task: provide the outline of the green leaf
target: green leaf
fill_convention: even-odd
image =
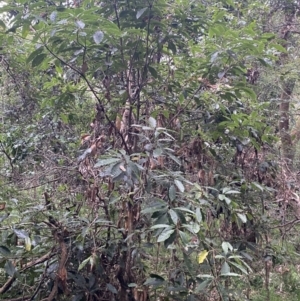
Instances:
[[[152,286],[155,288],[162,285],[165,282],[158,278],[151,278],[153,277],[149,278],[143,283],[143,285]]]
[[[91,256],[86,259],[79,265],[78,270],[79,271],[85,267],[90,260],[91,258]]]
[[[16,270],[13,264],[10,260],[7,260],[4,267],[7,274],[11,277],[13,277],[15,275],[16,271]]]
[[[151,229],[168,228],[170,228],[168,229],[172,228],[172,226],[167,224],[159,224],[151,226]]]
[[[246,269],[240,265],[232,261],[229,261],[230,264],[234,266],[240,270],[245,274],[248,275],[248,273]]]
[[[174,185],[171,185],[169,189],[169,197],[170,201],[174,201],[176,197],[176,189]]]
[[[40,65],[44,60],[47,56],[46,54],[42,53],[38,55],[32,60],[32,67],[36,67]]]
[[[102,41],[104,37],[104,33],[101,31],[97,31],[93,36],[93,38],[96,44],[100,44]]]
[[[31,62],[36,56],[43,52],[44,48],[43,46],[42,46],[38,48],[31,53],[27,59],[26,62],[27,63]]]
[[[10,250],[5,246],[0,246],[0,253],[5,256],[10,256],[11,254]]]
[[[96,164],[95,163],[94,168],[96,168],[109,165],[115,163],[122,161],[119,159],[121,158],[110,158],[106,159],[102,159],[98,160]]]
[[[23,24],[22,31],[22,38],[26,38],[29,32],[30,28],[30,24],[27,22]]]
[[[200,207],[196,208],[196,218],[199,223],[203,222],[202,221],[202,216],[200,208],[198,208]]]
[[[136,18],[137,19],[139,19],[144,13],[148,8],[149,7],[144,7],[146,8],[143,8],[137,11]]]
[[[170,209],[169,212],[169,214],[174,224],[177,225],[178,221],[178,216],[176,212],[172,209]]]
[[[184,186],[181,181],[180,181],[176,179],[175,178],[174,182],[177,187],[179,190],[179,191],[183,193],[185,190]]]
[[[245,214],[243,213],[237,213],[238,216],[243,223],[246,223],[247,222],[247,218]]]
[[[182,231],[179,231],[179,235],[184,245],[186,245],[190,243],[190,239],[189,235]]]
[[[206,289],[213,280],[213,279],[208,278],[208,279],[205,280],[198,285],[195,290],[195,293],[198,293]]]
[[[230,273],[230,268],[227,262],[225,261],[222,266],[221,271],[221,275],[224,275]]]
[[[112,284],[108,283],[106,286],[108,290],[114,294],[117,294],[118,293],[117,290]]]
[[[163,242],[170,237],[170,235],[176,230],[172,229],[169,229],[171,230],[164,230],[158,237],[157,242]]]
[[[26,231],[22,230],[20,230],[14,229],[14,233],[16,234],[18,238],[23,239],[25,239],[29,237],[29,235]]]
[[[157,72],[153,67],[149,66],[148,65],[148,69],[151,75],[156,79],[158,77],[158,73]]]
[[[200,230],[200,228],[199,224],[195,223],[190,223],[192,224],[185,224],[181,226],[184,228],[185,228],[193,234],[197,234]]]
[[[5,31],[6,27],[5,23],[1,20],[0,21],[0,27],[2,27]]]
[[[286,48],[279,44],[271,44],[270,47],[272,47],[280,52],[284,53],[288,53],[287,52]]]
[[[194,215],[194,212],[191,210],[184,207],[176,207],[176,210],[178,210],[190,213],[193,215]]]
[[[156,128],[157,124],[156,119],[150,116],[148,121],[150,126],[152,129]]]
[[[232,245],[230,243],[226,242],[222,242],[222,248],[225,254],[226,255],[230,249],[232,252],[233,248]]]

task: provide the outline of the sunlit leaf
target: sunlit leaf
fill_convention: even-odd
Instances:
[[[136,18],[137,19],[139,19],[144,13],[147,9],[149,7],[144,7],[146,8],[143,8],[137,11]]]
[[[156,120],[152,117],[150,116],[148,121],[150,126],[152,129],[156,128],[157,124]]]
[[[94,33],[93,38],[96,44],[100,44],[102,41],[104,37],[104,33],[102,31],[98,31]]]
[[[199,223],[203,222],[202,221],[202,216],[200,208],[198,208],[200,207],[196,208],[196,218]]]
[[[18,238],[23,239],[25,239],[29,237],[29,234],[24,230],[22,230],[14,229],[14,231]]]
[[[207,256],[209,252],[206,250],[204,250],[198,254],[197,259],[197,260],[199,264],[203,263]]]
[[[174,182],[177,187],[179,190],[179,191],[183,193],[185,190],[184,186],[181,181],[180,181],[176,179],[175,178]]]
[[[30,237],[26,237],[25,240],[25,249],[26,251],[30,251],[31,250],[31,246],[32,246]]]
[[[78,268],[78,272],[79,271],[85,267],[90,260],[91,256],[87,258],[81,262]]]
[[[172,229],[169,229],[171,230],[164,230],[158,237],[157,242],[162,242],[169,238],[171,234],[176,230]]]
[[[237,213],[238,216],[243,223],[246,223],[247,222],[247,218],[245,214],[243,213]]]
[[[176,212],[172,209],[170,209],[169,212],[169,214],[174,224],[177,225],[178,221],[178,216]]]
[[[78,19],[75,23],[76,25],[79,29],[83,29],[85,27],[85,23],[83,21],[79,20]]]

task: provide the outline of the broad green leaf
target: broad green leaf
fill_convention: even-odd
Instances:
[[[245,214],[243,213],[237,213],[238,216],[243,223],[246,223],[247,222],[247,218]]]
[[[156,120],[152,117],[150,116],[148,121],[150,126],[152,129],[156,128],[157,124]]]
[[[197,260],[199,264],[203,263],[207,256],[209,252],[206,250],[204,250],[198,254],[197,259]]]
[[[169,229],[171,230],[164,230],[158,237],[157,242],[163,242],[170,237],[170,235],[176,230],[172,229]]]
[[[248,273],[246,269],[240,265],[232,261],[229,261],[229,265],[230,264],[234,266],[240,270],[245,274],[248,275]]]
[[[35,57],[43,52],[44,48],[42,45],[41,47],[39,47],[30,54],[26,61],[28,63],[32,61]]]
[[[144,7],[146,8],[143,8],[137,11],[136,18],[137,19],[139,19],[144,13],[148,8],[149,7]]]
[[[30,30],[30,24],[27,22],[26,21],[23,25],[22,30],[22,38],[26,38]]]
[[[40,65],[44,60],[47,56],[46,54],[42,53],[38,55],[32,60],[32,67],[36,67]]]
[[[198,285],[195,290],[195,293],[198,293],[202,291],[208,287],[213,280],[213,279],[208,278],[208,279],[205,280]]]
[[[119,162],[122,160],[119,158],[109,158],[107,159],[99,159],[95,165],[94,164],[94,168],[96,168],[109,165],[117,162]]]
[[[190,243],[190,239],[189,235],[188,235],[184,232],[179,230],[179,235],[184,245],[186,245]]]
[[[196,208],[196,218],[199,223],[203,222],[202,221],[202,216],[200,208],[198,208],[200,207]]]
[[[183,224],[182,227],[185,228],[193,234],[197,234],[200,230],[200,227],[198,223],[192,223],[190,224]]]
[[[178,216],[176,212],[172,209],[170,209],[169,212],[169,214],[174,224],[177,225],[178,221]]]
[[[14,231],[18,238],[23,239],[25,239],[29,237],[29,234],[24,230],[22,230],[14,229]]]
[[[7,260],[4,266],[4,268],[7,274],[11,277],[13,277],[15,275],[16,271],[16,270],[13,264],[10,260]]]
[[[225,261],[222,266],[221,271],[221,275],[224,275],[230,273],[230,268],[227,262]]]
[[[10,256],[11,254],[10,250],[5,246],[0,246],[0,253],[4,256]]]
[[[181,181],[180,181],[176,179],[175,178],[174,182],[177,187],[179,190],[179,191],[183,193],[185,190],[184,186]]]
[[[174,185],[171,185],[169,189],[169,198],[172,203],[176,198],[176,189]]]
[[[231,244],[227,242],[222,242],[222,248],[225,254],[227,254],[229,250],[233,251],[233,248]]]
[[[156,79],[158,77],[158,73],[157,72],[153,67],[149,66],[148,65],[148,69],[151,75]]]
[[[117,290],[112,284],[108,283],[106,286],[108,290],[114,294],[117,294],[118,293]]]

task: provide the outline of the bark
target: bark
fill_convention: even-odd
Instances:
[[[285,161],[290,168],[292,168],[295,151],[290,130],[289,120],[290,116],[290,105],[291,97],[295,84],[295,80],[291,78],[286,77],[282,82],[282,88],[281,101],[279,107],[279,130],[282,148],[282,156]],[[283,46],[287,49],[290,37],[292,25],[294,17],[294,13],[289,12],[287,11],[285,15],[285,25],[282,29],[280,33],[280,38],[285,41]],[[289,60],[288,53],[282,53],[280,57],[279,65],[283,65]]]
[[[290,102],[292,93],[295,83],[295,82],[292,78],[289,82],[283,82],[283,91],[281,95],[281,102],[279,106],[279,117],[280,115],[279,124],[279,130],[282,148],[282,153],[283,159],[287,161],[288,166],[292,167],[295,152],[291,135],[290,130],[289,120],[290,110]]]

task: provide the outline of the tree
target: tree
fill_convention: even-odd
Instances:
[[[5,121],[1,135],[2,171],[9,175],[11,186],[3,195],[3,237],[0,249],[1,268],[5,271],[5,283],[0,289],[3,299],[36,300],[155,300],[159,297],[166,300],[206,300],[213,297],[228,301],[231,294],[238,298],[246,298],[243,290],[234,290],[233,277],[251,275],[251,252],[257,252],[262,245],[256,244],[258,238],[266,237],[264,242],[269,243],[269,228],[263,218],[267,200],[277,175],[276,164],[272,165],[264,156],[265,149],[275,140],[272,125],[267,125],[269,103],[257,101],[254,84],[257,80],[254,67],[277,61],[273,50],[286,51],[269,32],[262,33],[243,8],[230,1],[205,3],[185,1],[77,1],[62,3],[58,1],[9,1],[1,10],[8,15],[1,36],[3,46],[2,65],[3,90],[13,94],[5,98],[9,105],[3,115]],[[272,256],[267,253],[267,264]]]

